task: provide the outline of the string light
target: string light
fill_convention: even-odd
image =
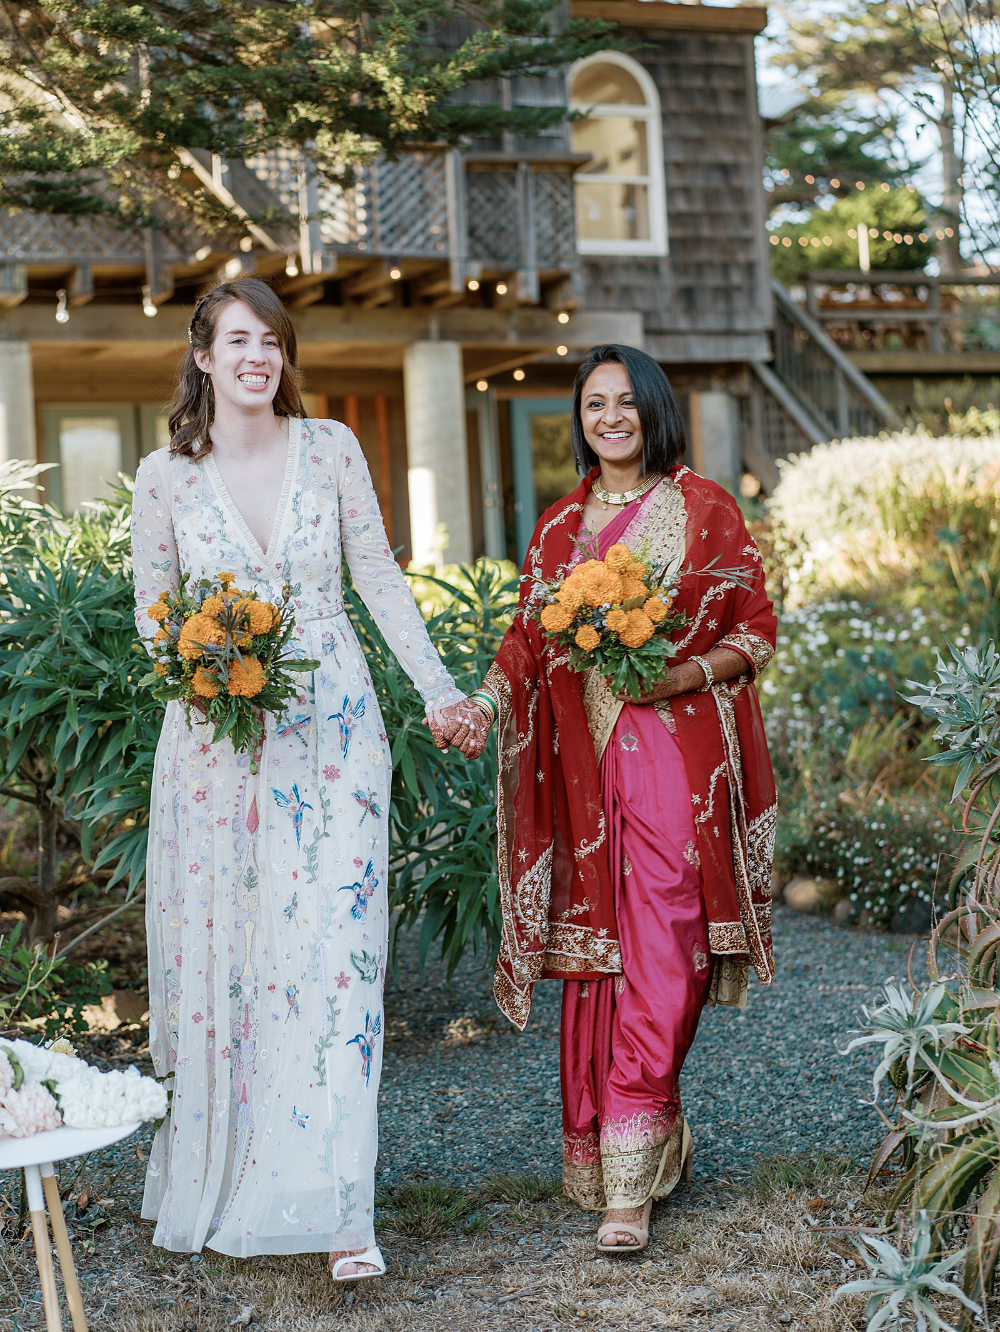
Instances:
[[[475,279],[469,279],[467,283],[467,287],[470,292],[475,292],[479,290],[480,283]]]
[[[522,369],[515,369],[513,372],[513,376],[514,380],[520,382],[524,380],[525,376],[525,371]]]
[[[495,289],[497,294],[501,296],[506,295],[508,289],[506,283],[502,282],[498,282]]]
[[[488,381],[484,379],[480,379],[476,385],[477,390],[481,392],[485,392],[489,389]]]
[[[57,307],[55,315],[56,320],[60,325],[69,322],[70,316],[67,306],[67,289],[59,289],[57,292]]]
[[[568,349],[566,345],[561,345],[556,348],[556,352],[558,356],[562,357],[568,355]]]
[[[142,306],[144,315],[151,318],[157,316],[158,310],[156,305],[152,297],[151,289],[149,285],[142,286]]]
[[[402,277],[402,270],[398,267],[395,266],[390,269],[389,275],[391,280],[396,281],[400,280]]]
[[[569,313],[565,311],[560,311],[557,316],[557,321],[561,324],[568,324],[570,317]]]
[[[289,254],[286,259],[285,272],[286,276],[291,277],[296,277],[299,273],[297,262],[294,254]]]

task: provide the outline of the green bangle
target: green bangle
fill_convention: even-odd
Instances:
[[[470,700],[486,715],[490,725],[496,724],[498,716],[498,711],[495,703],[491,696],[484,691],[476,690],[470,696]]]

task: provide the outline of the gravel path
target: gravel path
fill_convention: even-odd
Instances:
[[[880,1120],[860,1098],[870,1092],[871,1055],[863,1050],[845,1059],[837,1054],[863,1003],[872,999],[884,979],[904,976],[913,938],[851,930],[778,907],[774,925],[778,978],[772,987],[751,986],[747,1010],[707,1009],[682,1079],[683,1101],[696,1138],[695,1176],[703,1179],[747,1171],[757,1154],[819,1150],[864,1156],[880,1139]],[[473,1185],[494,1172],[557,1174],[560,1168],[559,1039],[560,985],[549,982],[538,985],[527,1032],[519,1034],[496,1011],[488,979],[477,960],[466,958],[449,986],[432,965],[419,977],[408,944],[402,950],[403,976],[386,987],[387,1041],[380,1104],[380,1177],[386,1182],[421,1174]],[[918,942],[914,974],[924,951]]]

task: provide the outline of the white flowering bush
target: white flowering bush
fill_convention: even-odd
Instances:
[[[793,600],[804,600],[817,589],[905,585],[908,597],[926,602],[940,585],[973,597],[992,589],[998,572],[997,508],[1000,497],[1000,438],[934,437],[924,432],[904,433],[818,445],[809,453],[778,463],[782,479],[769,500],[769,514],[779,530]]]
[[[62,1125],[82,1129],[120,1126],[164,1118],[167,1108],[167,1094],[163,1086],[153,1078],[142,1076],[134,1066],[122,1071],[102,1072],[76,1056],[68,1042],[58,1041],[49,1046],[39,1046],[20,1039],[0,1042],[0,1137],[23,1137]]]
[[[915,707],[907,708],[900,697],[908,679],[929,679],[938,649],[947,639],[947,624],[940,615],[918,607],[876,606],[845,598],[815,603],[786,612],[781,616],[775,658],[760,682],[762,707],[780,792],[776,869],[783,880],[801,874],[833,881],[852,906],[852,918],[884,927],[910,901],[930,902],[949,879],[955,842],[944,781],[924,763],[934,750],[927,718]],[[960,625],[959,642],[972,631]]]

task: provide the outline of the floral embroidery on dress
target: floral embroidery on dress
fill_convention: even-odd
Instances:
[[[620,746],[623,751],[628,752],[633,752],[637,751],[639,746],[638,737],[630,732],[624,732],[620,738]]]

